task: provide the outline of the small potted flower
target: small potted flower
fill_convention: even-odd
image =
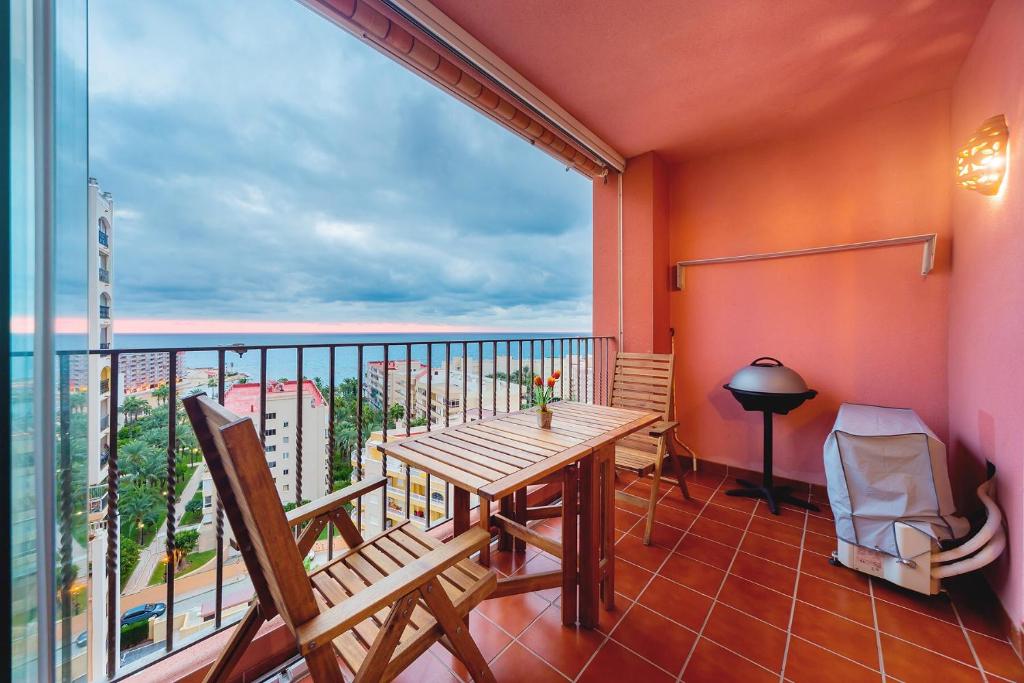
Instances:
[[[534,402],[539,408],[537,413],[538,417],[538,424],[540,428],[547,429],[551,428],[552,413],[549,409],[549,405],[554,399],[553,389],[560,376],[560,371],[554,371],[552,375],[548,377],[546,384],[541,376],[535,376],[533,381],[534,387]]]

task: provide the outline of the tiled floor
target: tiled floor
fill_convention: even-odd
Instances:
[[[562,627],[556,590],[486,601],[471,618],[471,629],[498,681],[686,681],[690,683],[742,681],[844,682],[885,681],[957,683],[961,681],[1024,681],[1024,666],[1001,634],[992,613],[992,596],[971,582],[952,585],[949,596],[924,597],[827,562],[834,545],[834,531],[826,503],[818,515],[786,507],[780,516],[772,516],[761,502],[724,496],[725,478],[698,472],[689,486],[694,500],[684,501],[675,487],[660,497],[654,546],[641,544],[643,525],[637,510],[625,506],[617,511],[616,611],[604,612],[597,632]],[[435,646],[398,680],[419,682],[468,680],[465,670],[443,647]],[[493,566],[504,574],[558,567],[554,559],[531,549],[524,554],[495,553]],[[622,482],[623,487],[642,496],[649,492],[646,482]],[[557,519],[542,524],[545,533],[558,534]]]

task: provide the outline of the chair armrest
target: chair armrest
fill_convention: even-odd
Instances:
[[[662,420],[651,425],[648,429],[648,435],[654,437],[659,437],[663,436],[668,432],[675,428],[679,423],[676,421],[672,421]]]
[[[351,501],[384,485],[387,481],[385,477],[379,476],[370,477],[296,508],[287,513],[287,519],[290,526],[294,527],[316,518],[330,513]]]
[[[445,570],[483,548],[490,540],[490,533],[479,527],[475,527],[416,559],[400,569],[360,591],[305,623],[297,626],[296,632],[301,654],[305,655],[317,648],[328,644],[337,636],[383,608],[393,605],[397,600],[422,586]]]

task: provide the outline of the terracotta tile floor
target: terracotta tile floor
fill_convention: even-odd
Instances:
[[[1024,667],[992,618],[992,596],[983,585],[955,583],[948,594],[927,598],[827,562],[835,543],[828,505],[818,514],[786,507],[780,516],[770,515],[763,503],[721,495],[729,485],[725,477],[701,472],[690,481],[691,501],[683,501],[677,488],[668,489],[660,499],[653,547],[642,546],[643,524],[638,510],[624,505],[616,516],[618,609],[603,614],[596,632],[561,626],[557,590],[488,601],[472,615],[472,629],[498,681],[596,681],[777,682],[942,681],[1024,682]],[[418,682],[468,680],[465,669],[440,646],[435,646],[397,680]],[[495,553],[493,566],[504,574],[554,568],[554,559],[530,548],[525,554]],[[620,486],[640,496],[649,492],[646,482],[623,481]],[[558,531],[558,519],[542,523],[552,534]],[[827,500],[808,492],[814,502]]]

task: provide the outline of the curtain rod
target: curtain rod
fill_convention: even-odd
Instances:
[[[921,268],[921,275],[925,277],[933,268],[937,233],[916,235],[792,250],[720,257],[684,260],[677,262],[672,269],[672,288],[677,291],[683,290],[685,286],[684,267],[779,259],[828,253],[880,248],[910,244],[923,243],[923,250]]]

